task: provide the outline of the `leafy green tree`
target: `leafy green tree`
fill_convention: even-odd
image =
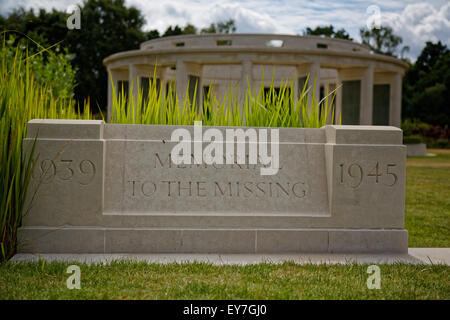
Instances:
[[[201,33],[204,34],[210,33],[212,34],[217,33],[217,31],[216,27],[214,23],[211,23],[209,27],[207,28],[203,28],[201,29]]]
[[[362,28],[360,30],[360,36],[362,40],[362,43],[367,45],[376,53],[384,54],[392,56],[396,55],[397,48],[403,41],[401,37],[394,34],[392,28],[387,26],[382,26],[379,28],[370,28],[372,29]]]
[[[418,119],[431,124],[444,126],[450,124],[450,50],[439,41],[438,43],[427,42],[416,62],[407,71],[403,80],[403,97],[402,108],[403,118]]]
[[[183,33],[183,32],[182,28],[177,25],[173,26],[175,27],[170,26],[167,28],[163,35],[163,37],[171,36],[182,35]]]
[[[23,52],[28,52],[29,57],[28,60],[31,72],[33,76],[33,80],[43,86],[48,85],[53,97],[57,99],[65,99],[72,98],[74,92],[76,71],[72,66],[70,62],[71,55],[67,53],[67,47],[63,50],[58,46],[45,51],[38,47],[33,42],[31,44],[23,39],[19,40],[13,35],[10,35],[5,42],[0,51],[1,61],[5,61],[7,65],[6,69],[10,71],[13,67],[17,49]]]
[[[77,95],[84,98],[90,96],[94,106],[97,102],[101,107],[105,108],[107,99],[107,73],[103,64],[103,59],[114,53],[139,48],[140,43],[145,40],[144,34],[142,28],[145,22],[143,17],[139,10],[133,7],[126,8],[123,0],[84,0],[81,12],[81,30],[69,30],[67,39],[70,44],[70,51],[74,53],[73,64],[78,67],[77,79],[78,85],[76,88]]]
[[[146,40],[150,40],[155,39],[160,37],[159,31],[156,29],[152,30],[151,30],[145,33],[145,38]]]
[[[169,26],[166,30],[162,36],[164,37],[171,36],[182,35],[193,34],[197,34],[197,28],[193,25],[189,23],[182,28],[177,25],[173,26]]]
[[[236,27],[234,19],[230,19],[226,21],[220,21],[215,24],[216,23],[211,23],[209,27],[201,29],[201,33],[203,34],[212,33],[233,33],[236,31]]]
[[[435,45],[431,42],[426,42],[426,45],[422,51],[415,64],[418,69],[427,72],[431,71],[442,59],[444,57],[449,53],[449,49],[439,41]]]
[[[197,34],[197,28],[193,25],[188,23],[183,29],[183,34]]]
[[[310,35],[327,37],[332,38],[337,38],[342,39],[353,40],[345,30],[344,28],[335,31],[333,25],[328,25],[330,26],[318,26],[314,29],[307,27],[304,32],[304,35]]]
[[[23,8],[19,8],[14,10],[7,18],[0,16],[0,27],[3,31],[10,30],[8,31],[18,32],[15,35],[16,45],[21,38],[28,42],[28,38],[23,36],[26,35],[41,45],[46,47],[53,45],[62,41],[62,46],[67,46],[67,43],[63,43],[68,31],[66,24],[68,14],[53,9],[51,12],[47,12],[43,9],[38,10],[36,14],[33,8],[27,11]]]
[[[74,55],[73,64],[78,67],[77,79],[78,85],[76,88],[77,97],[84,98],[91,96],[92,105],[98,104],[105,109],[107,100],[107,73],[103,64],[103,59],[114,53],[139,48],[140,43],[145,40],[145,36],[142,30],[145,21],[139,10],[133,7],[126,8],[123,0],[84,0],[81,11],[81,30],[74,29],[68,32],[67,39],[70,45],[69,49]]]
[[[68,30],[66,23],[69,14],[55,10],[48,12],[42,9],[37,14],[32,10],[27,11],[23,9],[15,10],[9,17],[0,19],[0,28],[4,30],[16,30],[31,37],[46,47],[58,43],[72,54],[71,59],[72,66],[78,70],[76,76],[75,99],[82,105],[82,101],[90,97],[92,107],[98,106],[102,109],[106,109],[107,99],[107,73],[102,60],[113,53],[139,48],[140,43],[155,35],[154,31],[146,35],[142,30],[145,20],[139,10],[133,7],[126,7],[123,0],[84,0],[81,6],[81,29]]]
[[[217,25],[217,32],[220,33],[234,33],[236,30],[235,22],[234,19],[230,19],[224,22],[218,22]]]

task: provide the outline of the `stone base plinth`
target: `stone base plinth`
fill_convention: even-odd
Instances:
[[[182,229],[160,228],[91,228],[87,227],[67,228],[27,227],[20,229],[19,237],[21,245],[18,252],[25,253],[173,253],[407,253],[408,235],[407,230],[331,229]]]
[[[427,153],[426,148],[426,144],[424,143],[421,143],[417,144],[408,144],[406,145],[407,149],[407,156],[426,156]]]
[[[18,253],[280,253],[407,253],[408,244],[404,221],[406,170],[406,147],[402,144],[403,134],[399,128],[376,126],[325,126],[321,128],[270,128],[270,143],[267,137],[267,128],[210,127],[106,124],[102,121],[50,120],[33,120],[28,123],[27,137],[24,141],[24,150],[30,152],[35,142],[36,168],[31,178],[26,207],[30,209],[23,219],[19,234]],[[234,150],[236,154],[211,164],[205,160],[191,161],[194,153],[212,147],[206,138],[212,133],[216,134],[214,142],[219,151]],[[185,152],[189,161],[178,163],[172,158],[179,146],[173,132],[183,133],[191,149]],[[268,175],[264,162],[244,160],[254,157],[257,149],[263,159],[269,149],[275,171]]]

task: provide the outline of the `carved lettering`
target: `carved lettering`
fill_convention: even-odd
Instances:
[[[365,180],[367,183],[371,183],[377,184],[381,183],[386,186],[392,187],[397,183],[398,179],[397,173],[395,173],[395,169],[397,165],[393,163],[386,164],[384,171],[381,170],[382,166],[378,160],[375,164],[370,167],[357,162],[351,163],[347,166],[343,163],[339,164],[339,183],[352,188],[358,188]],[[369,180],[370,177],[373,180]]]
[[[210,182],[206,181],[176,181],[166,180],[157,182],[151,181],[128,180],[128,193],[132,198],[140,196],[137,190],[140,190],[140,194],[146,198],[154,196],[181,197],[198,197],[203,198],[208,197],[247,198],[255,197],[262,198],[288,198],[292,197],[299,198],[303,198],[308,194],[305,182],[298,181],[293,183],[289,182],[278,182],[246,181],[223,182],[215,181]]]
[[[32,178],[39,181],[40,183],[47,184],[52,183],[56,179],[62,182],[74,182],[85,186],[90,184],[94,179],[96,175],[96,167],[93,161],[86,159],[79,161],[81,162],[76,163],[71,159],[62,159],[58,160],[44,159],[38,163],[37,167],[33,170]]]

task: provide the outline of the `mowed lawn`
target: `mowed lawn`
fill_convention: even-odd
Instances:
[[[81,290],[67,290],[66,281],[69,276],[66,271],[70,263],[48,263],[42,261],[38,263],[15,263],[9,262],[0,264],[0,299],[450,299],[450,267],[441,265],[380,265],[381,273],[381,290],[369,290],[366,285],[367,277],[367,265],[297,265],[290,262],[279,265],[267,264],[240,266],[218,266],[202,263],[161,265],[132,262],[115,262],[109,265],[93,265],[79,264],[81,271]],[[428,150],[438,155],[434,157],[422,157],[408,158],[407,173],[406,208],[406,228],[409,232],[409,247],[450,247],[450,151],[440,150]]]
[[[405,211],[405,227],[409,233],[409,247],[450,247],[450,150],[434,149],[428,149],[428,152],[436,154],[436,157],[408,157],[407,162],[406,210]]]
[[[0,299],[450,299],[450,267],[441,265],[380,265],[381,289],[368,289],[366,284],[368,276],[367,265],[298,265],[286,262],[280,265],[266,264],[239,266],[234,265],[218,266],[202,263],[180,264],[150,264],[134,262],[118,262],[107,265],[91,265],[79,264],[81,271],[80,290],[66,288],[67,275],[66,270],[70,263],[47,263],[5,263],[0,266]]]

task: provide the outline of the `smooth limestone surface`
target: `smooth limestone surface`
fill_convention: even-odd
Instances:
[[[418,144],[408,144],[406,145],[407,149],[407,156],[427,156],[426,145],[425,143],[420,143]]]
[[[24,218],[19,235],[19,252],[26,253],[327,253],[407,253],[407,232],[404,228],[404,213],[406,150],[402,143],[402,132],[399,128],[376,126],[327,126],[317,129],[279,128],[279,169],[276,175],[266,176],[260,175],[260,165],[238,163],[206,165],[202,163],[175,165],[169,158],[175,143],[171,141],[171,133],[178,128],[185,128],[193,135],[193,126],[122,125],[106,124],[102,121],[46,120],[31,120],[28,125],[28,135],[24,145],[29,151],[37,136],[35,155],[38,159],[30,190],[31,210]],[[217,127],[225,136],[226,127]],[[250,144],[245,143],[247,156]]]

